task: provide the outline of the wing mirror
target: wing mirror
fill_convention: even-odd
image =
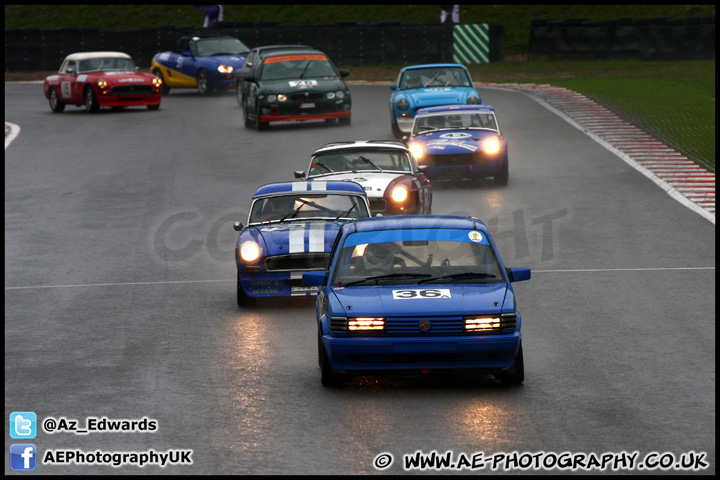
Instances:
[[[515,282],[529,280],[531,279],[531,270],[528,268],[506,268],[510,282]]]

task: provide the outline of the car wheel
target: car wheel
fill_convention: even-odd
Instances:
[[[243,107],[243,96],[242,89],[238,87],[236,90],[236,99],[238,103],[239,106]]]
[[[158,68],[154,68],[156,69],[153,69],[152,73],[159,77],[162,83],[161,91],[162,95],[166,95],[170,92],[170,87],[168,86],[167,85],[163,75],[160,69]]]
[[[345,380],[345,376],[336,372],[332,367],[321,339],[320,331],[318,329],[318,359],[321,371],[321,384],[326,387],[339,387],[343,385]]]
[[[211,87],[209,73],[205,70],[200,69],[197,74],[197,88],[200,95],[207,95],[211,92]]]
[[[158,105],[147,105],[147,108],[150,110],[158,110],[160,106],[160,104],[156,104]]]
[[[243,289],[241,283],[239,274],[238,273],[237,282],[237,303],[239,307],[246,307],[256,305],[257,301],[257,298],[248,296]]]
[[[494,177],[495,184],[497,185],[504,186],[508,184],[509,176],[509,159],[506,158],[504,162],[500,173]]]
[[[249,112],[247,104],[244,100],[241,105],[243,110],[243,119],[245,128],[253,128],[255,127],[255,123],[249,118]]]
[[[349,118],[339,118],[338,121],[340,125],[344,125],[346,126],[351,124],[351,117],[347,117]]]
[[[65,110],[65,104],[60,101],[57,92],[56,88],[50,88],[49,95],[49,105],[52,112],[59,113]]]
[[[514,364],[506,371],[496,374],[496,376],[503,384],[510,385],[519,385],[523,383],[524,379],[524,361],[523,356],[522,343],[520,342],[517,355]]]
[[[95,113],[99,110],[99,106],[96,95],[92,88],[88,85],[86,86],[84,91],[85,107],[86,111],[90,113]]]

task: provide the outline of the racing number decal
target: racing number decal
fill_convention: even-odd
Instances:
[[[71,98],[72,96],[71,86],[71,82],[61,82],[61,94],[63,98]]]
[[[393,299],[418,299],[441,298],[451,298],[450,289],[408,289],[406,290],[393,290]]]

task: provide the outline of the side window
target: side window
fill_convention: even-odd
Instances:
[[[257,52],[255,51],[251,51],[246,58],[245,64],[248,66],[248,69],[252,67],[255,62],[256,56],[257,56]]]

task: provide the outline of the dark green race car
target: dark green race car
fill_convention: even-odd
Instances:
[[[337,119],[342,124],[348,125],[351,121],[351,96],[348,88],[342,79],[350,73],[345,70],[338,70],[329,58],[322,52],[311,48],[305,49],[292,48],[292,49],[274,49],[261,53],[259,58],[255,61],[251,70],[245,77],[241,92],[241,101],[245,126],[249,128],[266,129],[270,122],[289,121],[322,120],[333,122]]]

